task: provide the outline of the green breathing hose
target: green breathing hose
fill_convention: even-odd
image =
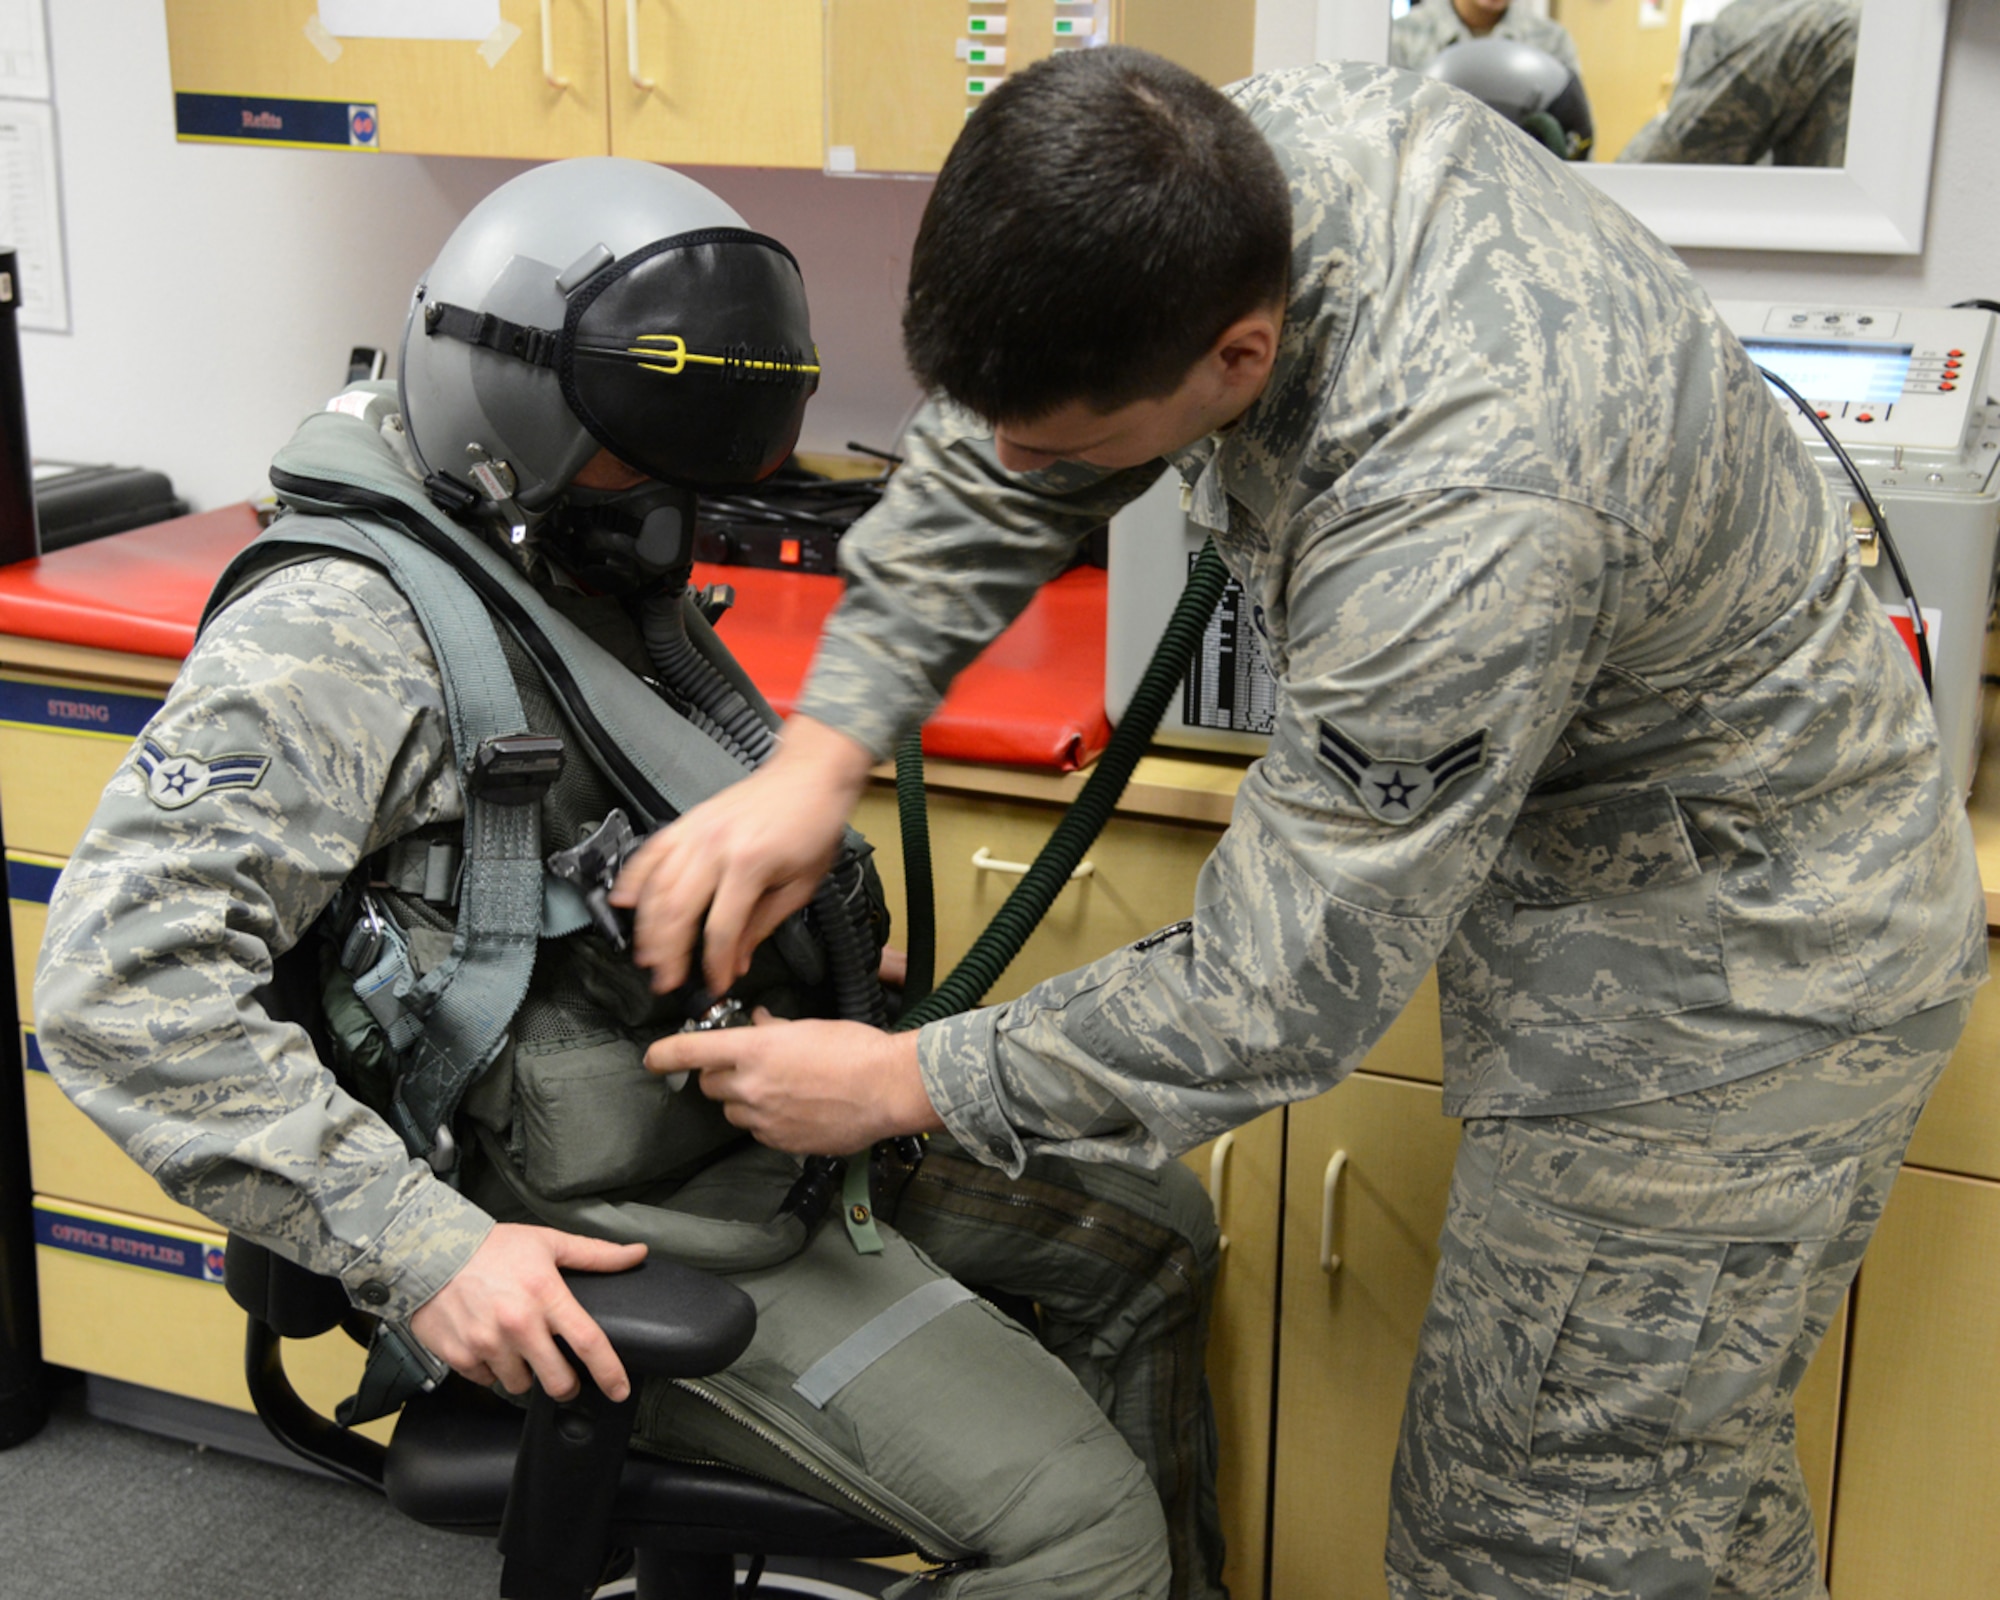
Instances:
[[[907,967],[902,993],[905,1007],[921,1002],[931,993],[935,976],[936,936],[934,886],[921,747],[921,730],[912,733],[898,745],[895,756],[897,798],[905,882]]]
[[[1222,594],[1228,576],[1211,541],[1205,541],[1177,605],[1120,722],[1088,781],[1024,876],[953,971],[919,1003],[907,1006],[893,1028],[911,1030],[977,1005],[1021,949],[1106,823],[1177,688]],[[897,766],[899,807],[908,852],[913,808],[921,820],[924,804],[920,755],[906,765],[899,748]],[[914,950],[920,922],[932,952],[935,944],[934,907],[926,896],[920,919],[914,874],[907,875],[911,943]],[[924,882],[930,881],[927,825],[920,820]]]

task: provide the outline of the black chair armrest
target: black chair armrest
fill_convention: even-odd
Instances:
[[[304,1339],[318,1336],[341,1324],[352,1308],[340,1280],[317,1274],[242,1236],[231,1234],[225,1244],[224,1288],[236,1304],[282,1338]]]
[[[582,1600],[602,1574],[615,1502],[638,1404],[638,1378],[694,1377],[721,1370],[743,1352],[755,1331],[755,1305],[744,1291],[710,1273],[651,1258],[628,1272],[617,1274],[565,1273],[565,1281],[610,1340],[635,1384],[625,1401],[611,1402],[570,1355],[582,1387],[575,1399],[559,1403],[537,1388],[522,1433],[498,1543],[505,1560],[502,1590],[509,1600]]]
[[[756,1311],[750,1296],[735,1285],[708,1272],[651,1257],[632,1270],[616,1274],[564,1273],[564,1279],[583,1307],[602,1328],[631,1375],[669,1378],[701,1376],[723,1369],[743,1353],[755,1331]]]

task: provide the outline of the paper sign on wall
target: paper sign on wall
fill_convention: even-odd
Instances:
[[[319,22],[335,38],[397,38],[401,39],[485,41],[501,24],[500,0],[319,0]]]

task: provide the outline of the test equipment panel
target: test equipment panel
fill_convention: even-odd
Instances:
[[[1881,510],[1925,614],[1933,663],[1933,701],[1949,769],[1962,790],[1969,790],[1978,763],[1986,640],[2000,541],[2000,409],[1989,402],[1999,317],[1982,310],[1726,301],[1716,306],[1756,362],[1798,390],[1848,453]],[[1807,417],[1795,415],[1792,424],[1826,474],[1834,496],[1858,536],[1869,582],[1892,614],[1907,618],[1909,609],[1856,487]]]
[[[2000,318],[1983,311],[1724,301],[1717,308],[1757,362],[1799,390],[1847,451],[1887,520],[1931,630],[1935,707],[1950,771],[1968,789],[1977,763],[1986,635],[2000,541],[2000,410],[1987,402]],[[1169,469],[1156,485],[1111,521],[1106,702],[1114,723],[1135,689],[1203,537],[1180,510],[1180,477]],[[1272,728],[1277,690],[1242,594],[1232,580],[1211,620],[1177,702],[1170,705],[1155,738],[1182,747],[1259,752]],[[1819,463],[1859,541],[1869,581],[1894,616],[1909,610],[1857,491],[1808,418],[1798,414],[1792,424]]]

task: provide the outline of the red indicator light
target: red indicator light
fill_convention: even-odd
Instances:
[[[779,553],[780,564],[798,566],[801,562],[801,542],[796,538],[785,538],[780,540]]]

